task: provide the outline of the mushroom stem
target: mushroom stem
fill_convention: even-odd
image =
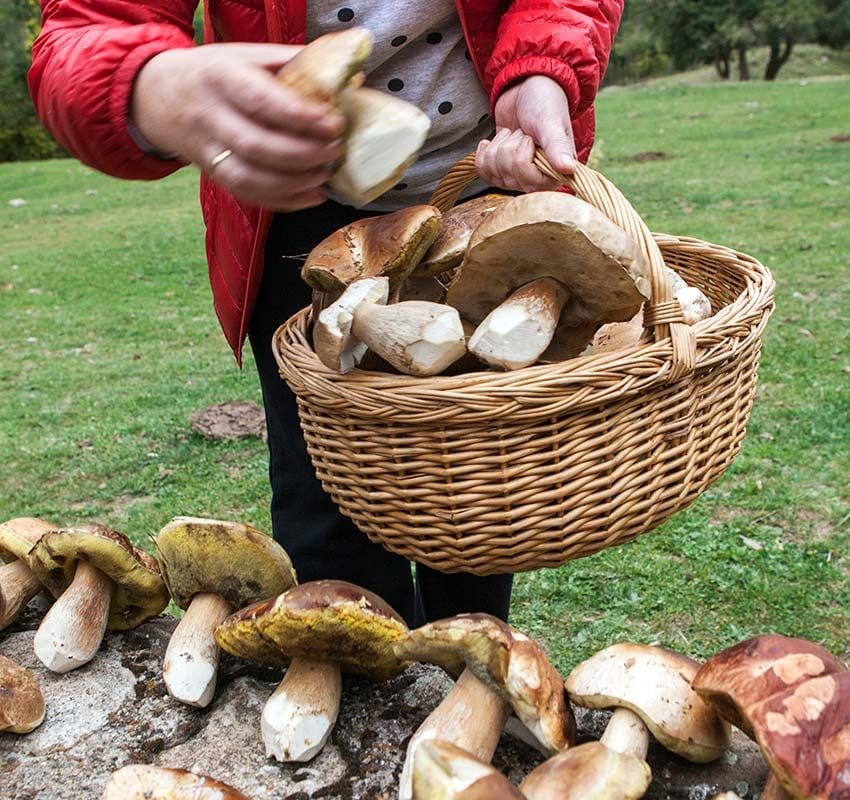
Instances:
[[[484,684],[467,668],[462,672],[455,685],[443,700],[419,727],[410,740],[400,780],[399,800],[411,800],[413,767],[416,750],[423,741],[438,739],[448,741],[485,762],[491,761],[510,711],[509,705],[499,695]]]
[[[170,695],[181,702],[199,707],[206,707],[212,699],[215,690],[220,652],[214,637],[214,631],[232,610],[231,604],[217,593],[197,593],[192,599],[184,615],[173,632],[166,651],[163,664],[163,679]]]
[[[406,301],[388,306],[371,303],[363,303],[355,310],[352,326],[353,335],[374,352],[402,373],[418,376],[436,375],[464,355],[466,348],[462,323],[456,310],[450,306],[424,301]]]
[[[113,586],[113,581],[105,574],[81,558],[77,563],[74,580],[48,611],[34,637],[34,652],[44,665],[53,671],[61,673],[70,671],[87,663],[93,658],[100,646],[106,629]]]
[[[551,343],[562,311],[570,296],[563,284],[550,278],[540,278],[521,287],[492,311],[478,326],[469,340],[469,350],[488,365],[507,370],[512,370],[529,366],[537,361]]]
[[[261,719],[261,728],[267,756],[272,756],[281,762],[299,762],[308,761],[321,751],[331,732],[338,716],[341,697],[341,670],[337,662],[318,661],[306,658],[293,658],[283,679],[265,704]]]
[[[0,630],[2,630],[12,622],[29,602],[42,588],[40,581],[36,578],[26,563],[20,559],[11,562],[0,567]]]
[[[649,748],[649,732],[645,724],[638,715],[626,708],[618,708],[614,712],[600,740],[605,745],[610,749],[616,752],[645,759]]]

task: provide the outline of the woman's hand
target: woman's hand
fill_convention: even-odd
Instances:
[[[496,136],[492,139],[479,142],[475,163],[479,176],[492,185],[526,192],[557,189],[558,182],[543,175],[532,163],[536,146],[542,147],[554,169],[566,174],[572,174],[575,168],[576,154],[566,94],[558,83],[544,75],[530,76],[515,84],[501,94],[495,105]]]
[[[329,104],[307,100],[277,82],[273,74],[301,48],[283,45],[221,44],[162,52],[147,62],[137,77],[132,98],[131,117],[138,130],[158,152],[173,153],[186,162],[194,162],[212,178],[240,199],[276,210],[292,210],[317,205],[327,198],[323,185],[329,180],[334,162],[340,157],[344,118]],[[222,159],[216,157],[228,150],[233,153]]]

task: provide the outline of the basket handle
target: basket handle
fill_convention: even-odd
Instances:
[[[597,208],[636,240],[644,253],[649,267],[650,297],[644,308],[644,326],[652,329],[655,342],[670,338],[672,347],[672,367],[668,380],[677,380],[694,372],[696,365],[696,339],[692,327],[685,323],[680,304],[674,299],[661,252],[651,232],[623,194],[602,175],[577,161],[574,176],[563,176],[552,167],[542,150],[537,148],[533,163],[544,174],[572,188],[578,196]],[[458,161],[441,180],[430,198],[430,203],[444,213],[453,207],[464,188],[476,178],[474,153]]]

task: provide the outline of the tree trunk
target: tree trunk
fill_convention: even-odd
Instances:
[[[766,68],[764,77],[766,81],[770,81],[775,79],[780,69],[789,60],[793,46],[793,41],[787,34],[784,38],[784,42],[780,42],[778,37],[772,39],[770,43],[770,56]]]
[[[739,80],[744,81],[750,80],[750,70],[747,58],[747,48],[745,44],[738,44],[736,47],[737,52],[738,66]]]
[[[714,64],[718,74],[721,79],[725,80],[730,77],[730,59],[728,51],[723,53],[718,53],[715,57]]]

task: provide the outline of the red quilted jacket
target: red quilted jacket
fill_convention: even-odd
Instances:
[[[42,0],[43,27],[33,47],[33,61],[29,76],[30,91],[43,124],[64,147],[90,166],[119,178],[158,179],[183,166],[178,162],[162,160],[141,152],[129,134],[126,121],[134,77],[147,60],[163,50],[193,46],[192,17],[197,0]],[[593,102],[606,66],[612,41],[620,21],[624,0],[455,0],[476,73],[495,101],[502,89],[515,80],[533,74],[544,74],[558,81],[567,94],[579,157],[586,161],[594,135]],[[202,176],[201,203],[206,224],[206,247],[215,308],[227,339],[239,360],[260,282],[264,247],[272,213],[240,201]],[[205,27],[207,41],[302,43],[305,37],[307,0],[207,0]]]

